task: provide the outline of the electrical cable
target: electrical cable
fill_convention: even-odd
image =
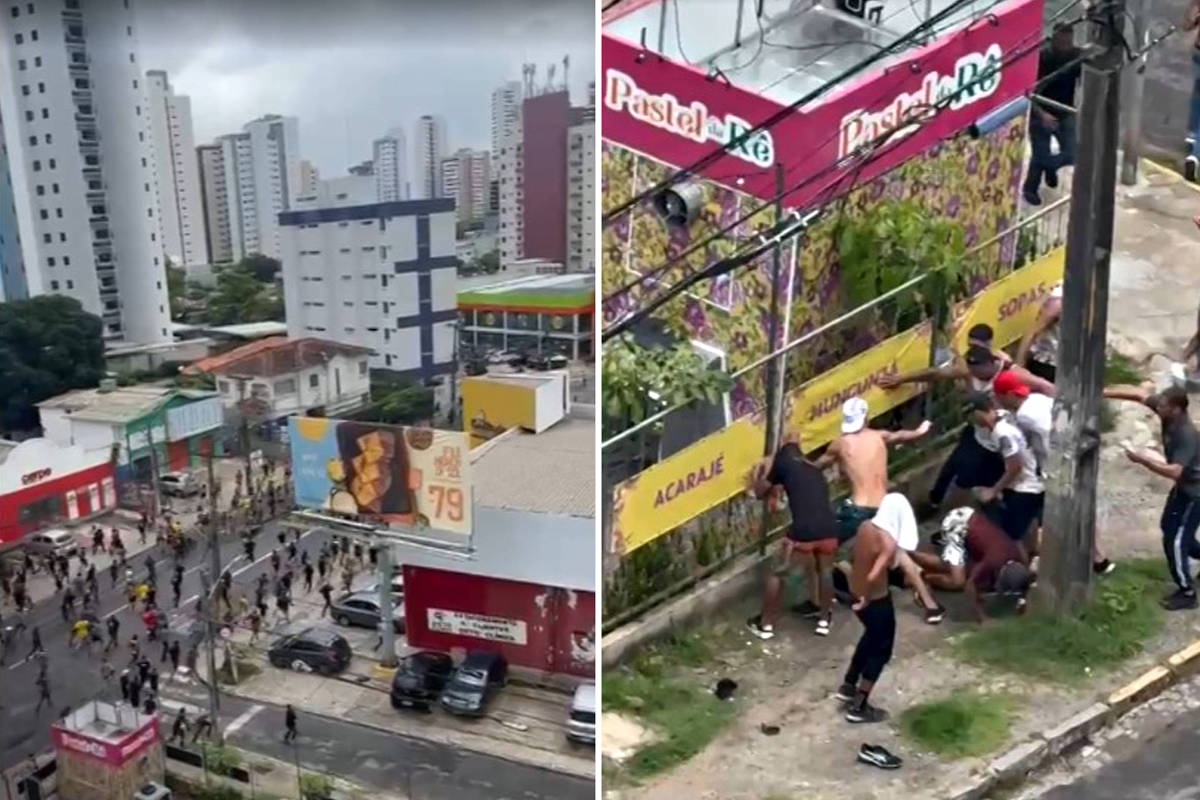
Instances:
[[[771,198],[706,238],[690,246],[681,253],[670,258],[660,266],[638,276],[605,295],[601,301],[602,306],[648,280],[653,280],[663,272],[682,262],[696,252],[720,239],[770,206],[805,187],[810,183],[822,177],[831,170],[844,168],[843,160],[838,160],[800,182]],[[815,148],[820,150],[840,135],[840,130],[836,130]],[[1033,37],[1039,37],[1038,47],[1047,39],[1039,32],[1018,43],[1016,47],[1022,47]],[[878,96],[881,100],[893,91],[893,87],[889,87]],[[1074,25],[1083,21],[1087,17],[1079,17],[1070,24]],[[1078,4],[1082,0],[1076,0],[1068,8]],[[790,169],[795,169],[803,164],[798,163]]]
[[[649,315],[692,285],[702,280],[736,268],[747,261],[737,253],[687,276],[642,307],[613,323],[602,332],[602,342],[618,335]],[[919,126],[928,125],[939,114],[946,110],[959,94],[972,87],[975,83],[991,77],[1006,63],[1002,61],[996,69],[982,75],[931,105],[914,106],[911,110],[924,108],[932,110],[933,114],[920,122]],[[876,147],[883,143],[884,147],[897,131],[893,130],[883,134],[871,143],[871,151],[867,158],[874,160]],[[1011,54],[1008,63],[1024,57],[1047,41],[1049,37],[1040,37],[1034,45],[1015,55]],[[1075,63],[1082,63],[1088,56],[1081,55],[1060,69],[1070,68]],[[1077,24],[1091,18],[1086,14],[1072,23]],[[1034,90],[1041,83],[1055,75],[1053,74],[1034,83]],[[865,162],[857,167],[858,171],[865,166]],[[764,238],[764,234],[759,234],[760,239]]]
[[[953,0],[949,6],[905,34],[884,49],[858,62],[804,95],[773,113],[767,119],[748,129],[686,167],[679,169],[666,179],[622,203],[616,208],[602,215],[602,226],[606,227],[627,210],[677,183],[723,157],[730,150],[742,145],[760,132],[767,130],[785,119],[794,111],[806,105],[916,39],[927,29],[931,28],[971,0]]]

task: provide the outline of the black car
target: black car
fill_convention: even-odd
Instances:
[[[431,651],[421,651],[407,656],[400,664],[393,678],[391,689],[391,701],[394,708],[408,707],[428,710],[432,704],[438,700],[454,668],[452,659],[448,654]]]
[[[477,651],[468,653],[466,657],[453,672],[441,695],[441,705],[449,713],[468,716],[482,716],[492,694],[507,682],[507,663],[503,656],[495,653]]]
[[[334,632],[323,628],[310,627],[284,636],[274,642],[268,652],[269,661],[274,666],[304,672],[317,672],[321,674],[332,674],[344,670],[351,662],[351,649],[346,639]]]

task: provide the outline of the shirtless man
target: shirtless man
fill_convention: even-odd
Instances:
[[[891,444],[900,444],[918,440],[929,432],[931,425],[927,420],[914,430],[882,431],[867,427],[869,411],[866,401],[859,397],[852,397],[843,404],[842,435],[831,444],[824,455],[815,462],[819,469],[835,463],[851,485],[851,496],[838,508],[839,538],[845,541],[855,536],[863,523],[875,517],[884,498],[888,493],[887,447]],[[920,569],[903,553],[897,566],[903,574],[907,585],[915,590],[923,608],[927,622],[934,625],[944,617],[944,610],[936,601],[921,577]]]
[[[853,549],[850,588],[855,599],[852,607],[864,627],[843,682],[836,695],[837,699],[849,704],[845,714],[847,721],[854,723],[880,722],[888,718],[887,712],[869,704],[869,696],[892,654],[896,628],[895,613],[886,574],[899,553],[897,545],[898,532],[891,532],[886,528],[896,525],[895,511],[888,509],[874,520],[862,523],[855,538]]]
[[[995,450],[989,448],[990,437],[988,433],[972,426],[966,426],[958,445],[941,469],[928,498],[930,505],[935,508],[941,505],[952,483],[963,489],[992,485],[1004,472],[1004,461]],[[990,348],[975,344],[969,347],[962,363],[956,363],[949,366],[925,369],[901,376],[883,376],[878,384],[885,389],[894,388],[907,383],[930,382],[959,382],[971,393],[992,392],[992,382],[1005,364]],[[1034,375],[1024,368],[1016,365],[1008,365],[1032,390],[1053,397],[1055,392],[1053,384]]]

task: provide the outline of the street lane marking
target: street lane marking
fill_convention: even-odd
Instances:
[[[205,709],[192,704],[161,697],[159,699],[159,705],[166,709],[177,712],[181,709],[190,714],[197,715],[206,713]]]
[[[264,709],[264,706],[256,704],[242,713],[231,722],[225,729],[226,735],[232,734],[244,726],[256,715]]]

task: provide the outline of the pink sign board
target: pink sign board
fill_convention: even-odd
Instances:
[[[83,755],[104,762],[112,767],[120,767],[137,758],[146,750],[160,740],[160,736],[156,717],[150,717],[140,728],[116,742],[106,740],[69,730],[59,725],[52,725],[52,739],[57,749]]]
[[[1036,79],[1044,0],[1012,0],[957,32],[912,51],[882,70],[872,71],[753,136],[701,171],[706,178],[765,199],[775,196],[774,163],[785,166],[787,186],[805,185],[785,198],[787,207],[803,207],[841,177],[841,171],[829,168],[867,142],[893,131],[897,132],[866,166],[855,170],[861,183],[882,174],[1029,91]],[[622,39],[605,33],[602,39],[603,94],[602,129],[604,138],[676,167],[686,167],[777,113],[782,104],[707,75],[704,71],[660,57]],[[949,95],[956,97],[945,110],[918,126],[909,126],[915,107],[932,104]],[[995,76],[980,79],[998,65]]]

